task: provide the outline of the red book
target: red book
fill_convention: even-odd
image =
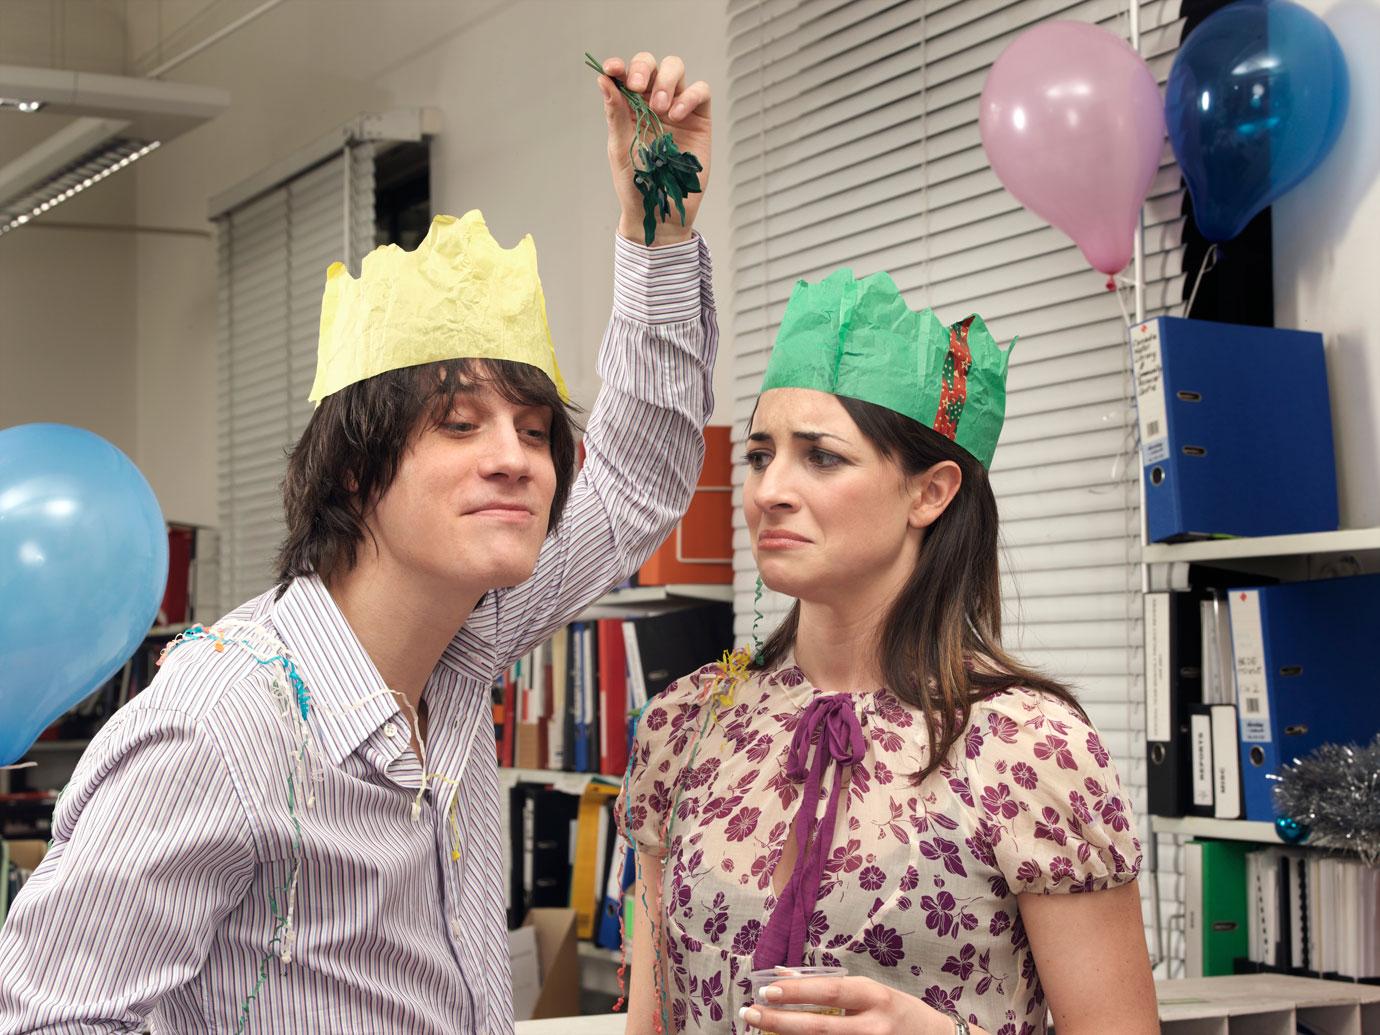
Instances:
[[[605,619],[597,621],[600,742],[600,773],[622,777],[628,761],[627,746],[628,698],[625,650],[621,619]]]
[[[510,668],[503,676],[504,721],[502,742],[500,748],[499,765],[509,767],[514,766],[516,729],[518,715],[516,698],[517,686],[514,671]]]

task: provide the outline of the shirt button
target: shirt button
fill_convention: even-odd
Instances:
[[[396,736],[396,731],[395,727],[391,725],[384,726],[384,736],[391,739]]]
[[[453,918],[450,925],[453,936],[458,939],[461,935],[462,931],[462,926],[461,921],[457,918]]]

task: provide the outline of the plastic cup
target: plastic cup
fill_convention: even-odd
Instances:
[[[780,981],[786,981],[796,978],[819,977],[838,977],[847,976],[847,969],[839,966],[816,966],[785,968],[754,971],[750,973],[751,989],[751,1000],[755,1004],[766,1008],[831,1016],[843,1016],[844,1010],[839,1007],[810,1004],[772,1004],[761,998],[761,989]],[[775,1035],[764,1030],[760,1035]]]

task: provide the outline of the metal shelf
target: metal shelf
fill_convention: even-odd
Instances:
[[[1172,818],[1151,816],[1152,830],[1158,834],[1164,834],[1274,844],[1284,843],[1276,832],[1273,823],[1255,821],[1219,819],[1193,816]]]
[[[594,602],[573,620],[586,621],[630,615],[643,611],[695,602],[732,602],[734,597],[733,585],[727,584],[672,584],[664,586],[633,587],[611,591]]]
[[[1226,539],[1167,544],[1150,544],[1143,547],[1142,559],[1144,563],[1191,562],[1380,551],[1380,527],[1278,536]]]
[[[511,788],[518,783],[529,783],[550,784],[556,789],[568,794],[581,795],[589,784],[594,782],[617,786],[621,784],[621,778],[602,774],[509,767],[500,766],[498,770],[500,786],[507,788]]]

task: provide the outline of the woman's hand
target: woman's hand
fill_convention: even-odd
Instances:
[[[628,104],[609,77],[618,78],[629,90],[640,93],[674,138],[680,152],[692,152],[703,166],[699,176],[701,191],[707,189],[710,170],[711,127],[709,86],[701,80],[686,86],[684,62],[677,56],[668,56],[659,63],[651,54],[642,51],[627,62],[615,56],[601,62],[606,75],[598,77],[608,129],[608,155],[614,186],[621,207],[619,233],[630,240],[643,243],[643,199],[634,185],[630,149],[633,145],[637,119]],[[684,196],[685,226],[673,208],[671,217],[657,226],[656,245],[676,244],[688,240],[704,193],[694,193]]]
[[[739,1017],[753,1027],[780,1035],[947,1035],[953,1035],[956,1026],[951,1018],[913,997],[866,977],[836,977],[786,978],[761,990],[762,1002],[743,1008]],[[809,1004],[843,1011],[842,1016],[776,1009],[784,1004]]]

